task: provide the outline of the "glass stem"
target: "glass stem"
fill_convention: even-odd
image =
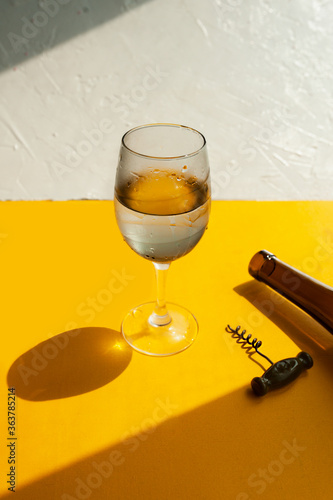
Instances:
[[[167,273],[171,263],[154,263],[156,278],[157,298],[154,310],[149,319],[149,323],[154,326],[163,326],[168,324],[171,322],[171,318],[167,310],[165,297]]]

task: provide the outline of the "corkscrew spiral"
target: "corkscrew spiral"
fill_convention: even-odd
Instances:
[[[258,354],[266,359],[271,365],[264,373],[261,377],[256,377],[252,379],[251,386],[254,393],[258,396],[264,396],[269,390],[280,388],[295,380],[304,370],[307,370],[313,366],[313,361],[311,356],[307,352],[301,351],[296,357],[284,359],[274,363],[265,355],[258,350],[262,346],[262,342],[256,338],[251,340],[252,336],[251,334],[246,335],[246,330],[240,331],[241,326],[237,326],[235,330],[228,325],[227,324],[226,331],[237,337],[246,344],[249,344]]]
[[[248,334],[245,338],[246,331],[245,329],[240,332],[239,331],[241,327],[238,325],[235,330],[231,328],[230,325],[227,325],[226,330],[227,332],[237,336],[246,343],[250,345],[253,349],[254,348],[257,353],[268,361],[273,365],[273,362],[265,355],[258,350],[261,346],[263,342],[255,338],[251,340],[252,334]]]

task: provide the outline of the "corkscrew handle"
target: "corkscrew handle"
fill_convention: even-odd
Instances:
[[[255,394],[259,396],[264,396],[268,391],[282,387],[288,384],[294,380],[304,371],[312,367],[313,363],[312,357],[306,352],[302,351],[295,357],[282,360],[275,363],[267,370],[263,373],[262,377],[255,377],[251,383],[252,388]]]

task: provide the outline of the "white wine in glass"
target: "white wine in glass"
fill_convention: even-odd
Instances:
[[[194,317],[186,308],[173,304],[166,304],[165,297],[166,274],[171,262],[191,251],[201,238],[207,227],[210,210],[210,182],[209,167],[205,137],[194,129],[180,125],[160,123],[141,126],[128,131],[122,138],[115,185],[115,207],[117,222],[124,239],[135,252],[144,258],[152,261],[155,267],[157,283],[157,299],[155,303],[146,303],[135,308],[127,314],[122,324],[122,333],[127,342],[136,350],[149,355],[164,356],[178,353],[189,347],[197,336],[198,326]]]

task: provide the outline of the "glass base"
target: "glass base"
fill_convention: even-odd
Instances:
[[[155,306],[155,302],[149,302],[141,305],[131,310],[125,317],[122,324],[122,333],[124,338],[132,348],[141,353],[153,356],[169,356],[181,352],[189,347],[194,341],[197,336],[198,330],[198,325],[196,319],[187,309],[172,303],[167,303],[167,309],[172,320],[166,325],[156,326],[152,324],[150,320]]]

